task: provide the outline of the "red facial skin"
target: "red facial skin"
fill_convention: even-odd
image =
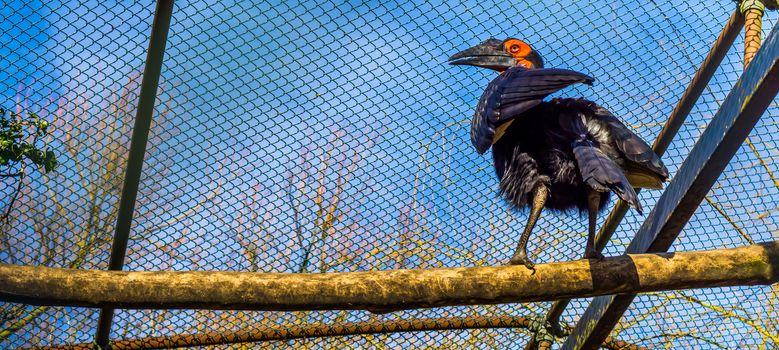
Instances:
[[[533,63],[525,59],[526,56],[531,53],[532,49],[528,44],[520,40],[516,39],[508,39],[504,44],[506,51],[514,57],[517,61],[517,65],[519,65],[529,69],[536,68]]]

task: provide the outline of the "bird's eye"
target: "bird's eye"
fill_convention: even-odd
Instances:
[[[512,53],[518,53],[516,52],[520,51],[520,46],[516,44],[512,45],[511,44],[509,51]]]

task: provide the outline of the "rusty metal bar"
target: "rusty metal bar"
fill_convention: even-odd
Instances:
[[[300,325],[282,325],[276,326],[254,325],[241,330],[226,331],[224,330],[182,334],[161,335],[110,341],[111,350],[128,350],[163,349],[189,347],[201,347],[255,342],[284,341],[306,338],[339,337],[354,335],[361,335],[452,330],[507,328],[529,328],[535,318],[531,317],[500,315],[494,316],[472,315],[465,317],[451,317],[412,319],[405,318],[389,320],[378,319],[360,322],[312,323]],[[27,348],[25,350],[93,350],[93,343],[70,343]],[[606,349],[615,350],[647,350],[647,348],[609,337],[602,346]],[[267,344],[254,344],[260,347]],[[570,331],[572,327],[565,328]]]
[[[765,9],[765,6],[761,0],[743,0],[739,8],[745,19],[744,53],[744,67],[747,67],[754,57],[759,49],[761,44],[762,20]]]

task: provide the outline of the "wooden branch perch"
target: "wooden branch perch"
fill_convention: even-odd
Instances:
[[[478,267],[307,274],[228,272],[129,272],[67,269],[0,264],[0,301],[42,305],[160,309],[186,308],[192,309],[296,310],[364,309],[378,311],[444,306],[549,301],[565,298],[578,298],[613,294],[724,286],[770,284],[779,281],[779,241],[731,249],[655,254],[641,254],[608,258],[602,261],[581,260],[537,265],[535,273],[522,266]]]

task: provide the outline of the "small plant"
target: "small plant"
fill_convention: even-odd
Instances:
[[[27,117],[20,114],[9,112],[7,118],[5,110],[0,109],[0,167],[11,167],[25,158],[31,161],[32,163],[43,167],[44,172],[48,172],[54,169],[58,164],[54,153],[45,146],[41,149],[36,145],[41,137],[48,135],[48,128],[50,124],[33,113],[28,113]],[[21,176],[22,172],[15,174],[4,174],[7,176]],[[32,135],[32,141],[28,142],[30,139]]]

